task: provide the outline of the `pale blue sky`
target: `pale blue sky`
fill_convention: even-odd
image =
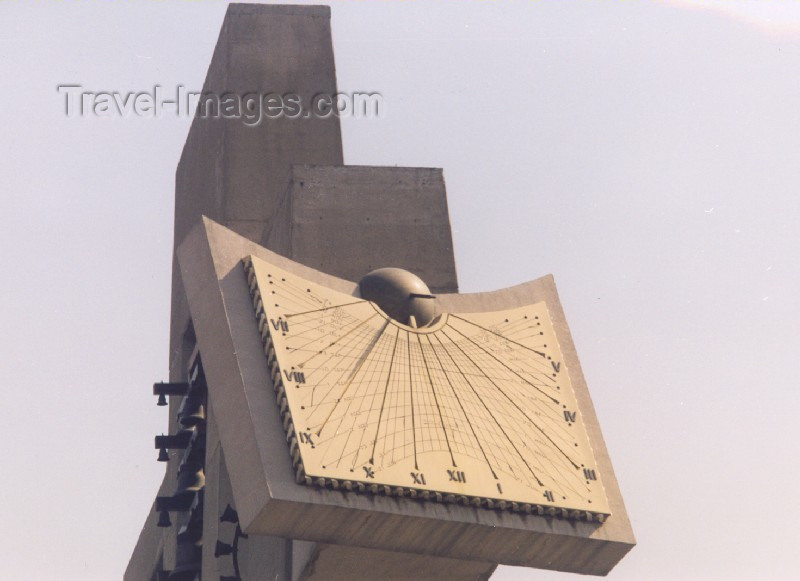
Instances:
[[[462,291],[489,290],[554,273],[639,544],[609,576],[617,580],[789,579],[798,577],[798,454],[800,271],[800,3],[776,1],[514,1],[332,2],[334,46],[340,89],[380,91],[387,105],[384,119],[344,121],[345,163],[444,167]],[[105,581],[120,578],[163,474],[151,438],[166,428],[166,414],[149,394],[152,382],[166,378],[174,172],[190,122],[184,118],[65,118],[58,84],[81,84],[89,90],[135,91],[201,87],[227,4],[222,1],[0,2],[0,124],[0,173],[4,178],[0,239],[3,402],[0,423],[3,458],[0,511],[0,579]],[[577,578],[534,570],[499,568],[499,581]]]

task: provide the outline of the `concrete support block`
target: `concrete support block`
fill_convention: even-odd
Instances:
[[[282,202],[270,223],[261,242],[266,247],[300,263],[347,280],[357,281],[373,269],[388,266],[403,268],[413,272],[422,278],[433,292],[457,292],[458,287],[444,180],[442,170],[437,168],[378,167],[353,166],[293,166]]]

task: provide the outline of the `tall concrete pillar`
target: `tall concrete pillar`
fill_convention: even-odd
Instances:
[[[316,95],[336,95],[337,89],[328,6],[229,5],[203,89],[203,93],[176,172],[174,250],[204,215],[249,239],[297,261],[342,278],[356,280],[374,268],[396,266],[418,273],[434,292],[457,292],[457,281],[443,175],[441,169],[344,167],[339,120],[334,114],[324,118],[309,110]],[[363,578],[369,570],[387,578],[404,578],[410,570],[469,579],[487,578],[494,565],[299,542],[286,539],[251,536],[241,548],[242,578],[301,579]],[[223,533],[217,516],[232,499],[231,483],[236,477],[228,474],[225,457],[237,453],[236,448],[223,449],[214,425],[214,409],[209,409],[206,430],[206,471],[203,580],[232,574],[216,564],[213,542]],[[181,519],[168,528],[156,528],[157,515],[151,509],[124,578],[129,581],[166,578],[175,561],[175,539]],[[199,356],[180,271],[173,259],[169,381],[187,382],[190,362]],[[252,103],[254,95],[269,96],[290,106],[283,115],[254,122],[241,109],[238,119],[226,106]],[[173,494],[180,456],[172,454],[159,495]],[[175,417],[182,398],[172,397],[170,404],[170,434],[179,430]],[[296,116],[293,106],[299,102],[309,112]]]
[[[299,6],[232,4],[228,8],[199,102],[199,112],[210,114],[194,118],[176,173],[174,249],[181,243],[191,228],[205,215],[250,239],[260,241],[265,227],[280,205],[292,164],[339,165],[343,163],[340,125],[337,117],[280,115],[253,124],[244,116],[223,115],[221,109],[227,96],[243,104],[254,95],[296,96],[308,106],[316,94],[336,94],[337,88],[330,24],[330,8],[323,6]],[[188,314],[177,267],[173,261],[172,301],[171,362],[180,355],[181,335],[184,331]]]

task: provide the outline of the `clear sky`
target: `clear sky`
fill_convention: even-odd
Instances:
[[[345,160],[348,164],[444,167],[462,291],[491,290],[554,273],[639,545],[609,575],[616,580],[792,579],[800,572],[798,533],[800,300],[800,3],[776,0],[672,1],[333,1],[333,36],[340,90],[379,91],[387,104],[384,119],[343,121]],[[200,89],[227,5],[226,1],[141,1],[0,2],[0,154],[1,347],[0,580],[119,580],[164,473],[151,442],[166,427],[167,415],[150,394],[152,382],[166,378],[174,172],[191,121],[169,113],[160,118],[66,118],[58,84],[78,84],[91,91]],[[570,575],[501,567],[495,580],[575,579]]]

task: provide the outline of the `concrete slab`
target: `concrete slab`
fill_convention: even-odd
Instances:
[[[209,383],[209,399],[216,413],[220,438],[225,449],[233,493],[246,532],[382,550],[393,550],[450,559],[478,560],[600,575],[607,574],[635,542],[574,348],[551,276],[509,289],[489,293],[440,295],[442,309],[459,312],[509,308],[543,300],[547,302],[590,436],[598,465],[602,472],[613,516],[602,524],[456,505],[321,489],[297,484],[255,319],[241,259],[252,254],[306,278],[344,292],[355,293],[355,284],[289,261],[206,219],[179,248],[180,267]]]
[[[434,293],[457,292],[458,287],[443,171],[438,168],[339,166],[295,166],[291,169],[288,185],[279,209],[265,230],[262,245],[303,264],[348,280],[357,280],[376,268],[391,266],[406,269],[423,278]]]

